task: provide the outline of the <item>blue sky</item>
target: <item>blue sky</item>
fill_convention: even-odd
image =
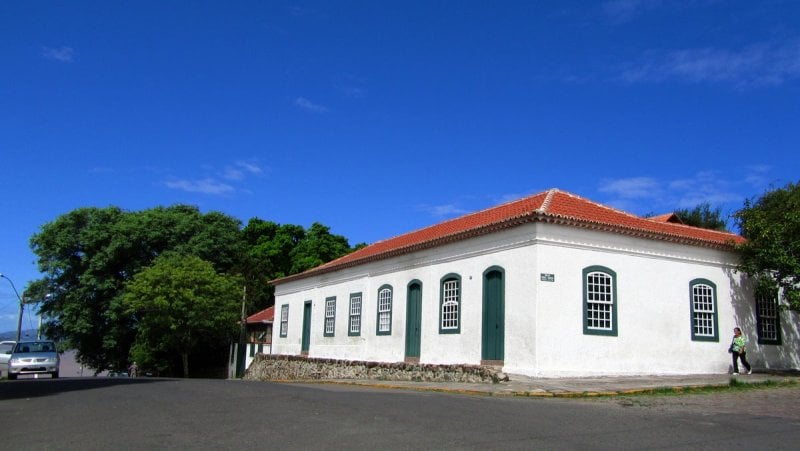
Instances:
[[[372,242],[518,197],[555,187],[637,214],[663,213],[709,201],[729,214],[768,189],[799,180],[797,159],[800,111],[800,1],[631,0],[591,1],[192,1],[9,1],[0,3],[0,213],[0,271],[13,280],[20,292],[39,275],[27,241],[43,224],[78,207],[115,205],[132,211],[182,202],[226,213],[245,221],[252,217],[307,226],[318,220],[354,243]],[[0,331],[16,328],[17,304],[9,283],[0,280]],[[26,315],[24,326],[35,325],[35,318]]]

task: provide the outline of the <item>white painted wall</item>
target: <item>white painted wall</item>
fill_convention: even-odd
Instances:
[[[753,293],[741,275],[734,272],[734,253],[543,223],[536,223],[461,242],[314,277],[280,284],[276,289],[276,320],[272,351],[276,354],[300,354],[304,300],[312,300],[310,357],[393,362],[404,360],[407,285],[413,280],[422,281],[422,311],[421,363],[481,363],[482,280],[485,269],[496,265],[505,269],[505,372],[545,377],[596,375],[722,373],[730,367],[730,358],[726,351],[735,325],[742,326],[750,340],[749,360],[758,368],[800,368],[797,351],[800,341],[796,318],[784,313],[783,346],[757,345]],[[594,265],[606,266],[617,273],[618,337],[583,335],[583,322],[582,268]],[[705,278],[716,283],[719,342],[691,341],[689,283],[695,278]],[[461,275],[461,334],[439,334],[440,279],[448,273]],[[385,284],[393,286],[392,335],[376,336],[378,288]],[[347,335],[350,293],[362,292],[362,335],[353,338]],[[335,337],[323,337],[325,298],[336,296]],[[290,304],[287,338],[279,337],[281,305]],[[541,273],[554,274],[554,282],[541,282]]]
[[[261,344],[261,350],[259,351],[259,343],[246,343],[245,362],[245,368],[249,368],[252,363],[254,359],[256,354],[260,353],[267,354],[271,354],[271,344]]]

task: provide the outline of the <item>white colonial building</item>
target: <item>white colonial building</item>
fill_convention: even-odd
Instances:
[[[757,295],[746,276],[736,271],[737,257],[733,246],[743,240],[737,235],[682,225],[674,215],[644,219],[556,189],[548,191],[382,241],[306,272],[276,280],[276,326],[271,352],[348,360],[442,364],[486,364],[502,366],[507,373],[546,377],[604,375],[724,373],[732,366],[727,350],[734,326],[741,326],[749,340],[748,358],[756,370],[800,368],[798,322],[793,313],[781,311],[775,294]]]

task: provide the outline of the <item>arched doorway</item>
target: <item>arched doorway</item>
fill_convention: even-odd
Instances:
[[[483,310],[482,333],[482,360],[496,364],[502,364],[504,357],[504,269],[495,266],[486,270],[483,275]]]

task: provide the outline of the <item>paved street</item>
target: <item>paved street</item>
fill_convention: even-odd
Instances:
[[[2,448],[69,449],[268,449],[533,449],[611,449],[694,448],[713,449],[750,448],[795,449],[800,439],[800,418],[795,412],[800,404],[800,389],[795,387],[683,396],[640,396],[567,399],[475,396],[330,384],[277,384],[260,382],[209,380],[66,378],[0,382],[0,421],[6,426]]]

